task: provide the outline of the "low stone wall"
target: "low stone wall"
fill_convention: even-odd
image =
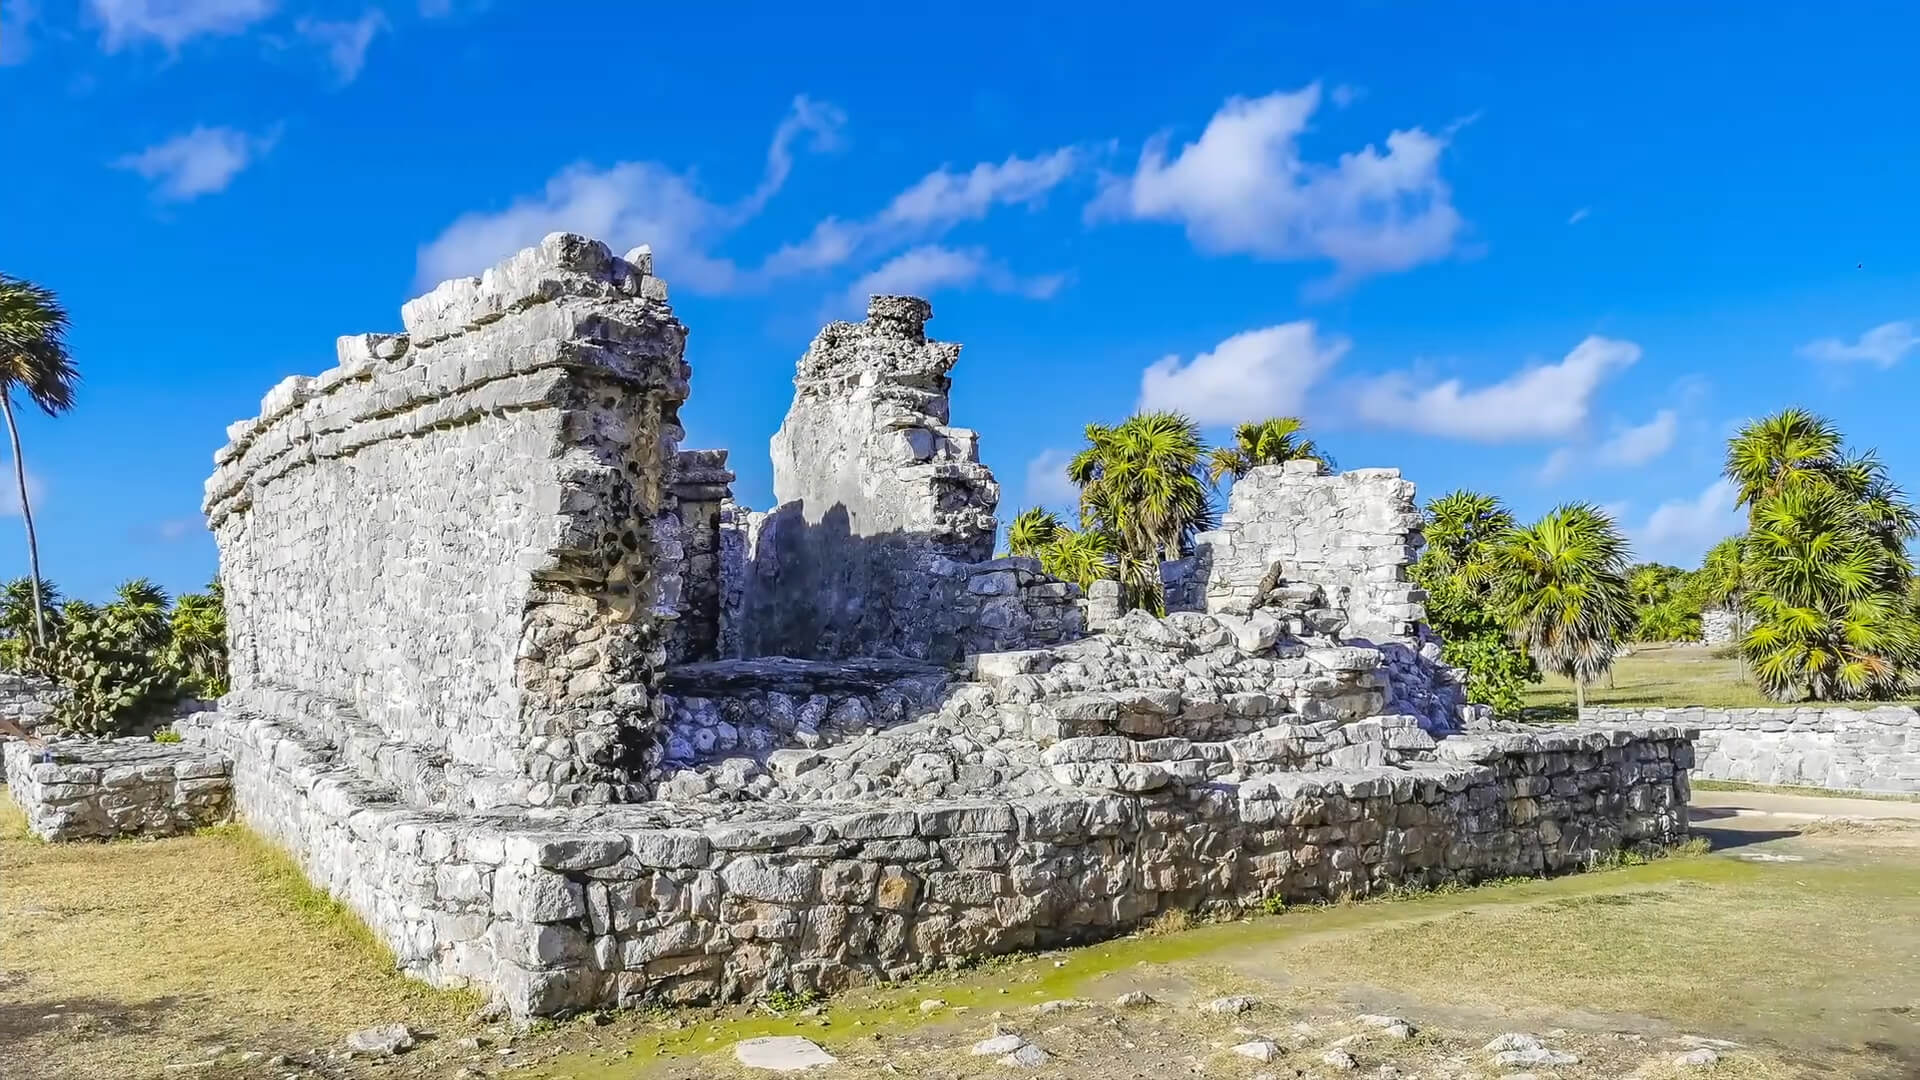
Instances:
[[[1902,793],[1920,792],[1920,714],[1913,707],[1889,705],[1869,709],[1814,705],[1778,708],[1639,708],[1587,707],[1581,719],[1599,722],[1672,723],[1700,730],[1695,777],[1777,785],[1805,785],[1836,789]]]
[[[31,831],[46,841],[55,842],[180,835],[227,820],[231,814],[229,764],[223,756],[197,747],[140,740],[98,741],[55,742],[43,750],[18,741],[7,743],[3,750],[12,798],[25,814]]]
[[[693,806],[668,802],[483,814],[409,808],[286,726],[259,718],[209,712],[182,724],[190,741],[234,755],[241,815],[293,852],[311,877],[358,912],[410,973],[438,985],[478,984],[519,1016],[651,1000],[687,1002],[730,998],[778,989],[828,991],[929,970],[961,958],[1088,939],[1121,931],[1161,912],[1281,896],[1295,902],[1367,894],[1396,886],[1575,870],[1622,848],[1670,844],[1685,838],[1689,733],[1668,725],[1442,739],[1434,760],[1404,766],[1268,775],[1241,782],[1177,783],[1148,795],[1082,793],[995,800],[809,805],[747,803]]]

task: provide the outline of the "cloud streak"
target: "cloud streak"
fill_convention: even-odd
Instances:
[[[154,184],[154,195],[161,200],[183,202],[225,190],[238,174],[271,150],[278,135],[255,136],[227,127],[199,127],[114,161],[114,167],[136,173]]]
[[[1345,338],[1321,339],[1313,322],[1299,321],[1238,333],[1188,362],[1173,354],[1152,363],[1142,374],[1139,408],[1177,410],[1204,424],[1231,424],[1276,415],[1295,415],[1303,412],[1307,394],[1350,348]]]
[[[1357,419],[1376,426],[1486,443],[1545,440],[1576,434],[1587,423],[1596,393],[1609,378],[1638,362],[1642,349],[1633,342],[1589,336],[1557,363],[1531,366],[1494,383],[1471,387],[1458,378],[1425,385],[1413,372],[1398,372],[1355,381],[1350,388],[1351,404]]]
[[[1796,353],[1804,358],[1831,365],[1862,364],[1884,370],[1894,367],[1906,356],[1920,346],[1920,323],[1902,320],[1882,324],[1866,331],[1854,342],[1848,343],[1836,338],[1817,339],[1800,347]]]

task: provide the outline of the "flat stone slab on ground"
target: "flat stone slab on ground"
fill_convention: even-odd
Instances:
[[[747,1040],[737,1043],[734,1048],[736,1059],[745,1067],[780,1072],[796,1072],[834,1064],[837,1059],[810,1040],[796,1036],[775,1036]]]

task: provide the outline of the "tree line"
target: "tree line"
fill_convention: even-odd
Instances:
[[[1442,638],[1447,662],[1465,670],[1469,698],[1506,714],[1519,711],[1525,687],[1549,671],[1573,681],[1577,704],[1632,642],[1697,640],[1707,611],[1724,611],[1738,626],[1734,649],[1764,693],[1777,700],[1885,699],[1920,692],[1920,587],[1908,547],[1920,532],[1920,518],[1875,453],[1850,451],[1835,424],[1800,408],[1747,423],[1728,443],[1724,469],[1747,513],[1747,529],[1716,544],[1694,570],[1632,560],[1631,545],[1615,519],[1591,502],[1568,502],[1523,525],[1495,495],[1463,490],[1436,497],[1423,507],[1426,546],[1410,574],[1428,593],[1428,622]],[[1118,580],[1125,606],[1163,611],[1160,563],[1191,553],[1194,536],[1219,522],[1215,489],[1259,466],[1305,459],[1333,463],[1296,417],[1280,417],[1240,424],[1228,446],[1208,447],[1197,424],[1177,412],[1142,412],[1115,426],[1091,425],[1065,472],[1080,494],[1076,524],[1045,508],[1023,509],[1008,526],[1008,552],[1038,558],[1046,572],[1088,588],[1097,580]]]

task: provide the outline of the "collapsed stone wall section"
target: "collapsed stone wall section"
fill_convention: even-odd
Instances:
[[[1681,708],[1587,707],[1581,719],[1597,722],[1682,724],[1699,731],[1696,774],[1699,778],[1777,785],[1802,785],[1842,790],[1890,793],[1920,793],[1920,711],[1910,706],[1886,705],[1870,708],[1812,704],[1792,707],[1758,708],[1686,707]]]
[[[276,693],[323,700],[307,712],[343,718],[327,737],[341,742],[360,721],[384,748],[368,751],[399,789],[423,800],[560,803],[633,797],[646,768],[659,709],[650,685],[664,659],[652,526],[665,510],[690,372],[682,358],[685,336],[644,248],[621,260],[596,241],[556,233],[477,278],[449,281],[402,308],[406,334],[341,338],[339,366],[315,378],[291,377],[266,395],[259,418],[234,424],[207,486],[206,511],[220,548],[229,619],[235,708],[261,708]]]
[[[739,608],[740,656],[895,657],[953,664],[970,651],[1067,640],[1082,632],[1076,587],[1041,576],[1037,566],[991,561],[999,490],[990,470],[979,461],[977,433],[949,425],[949,375],[961,346],[927,339],[924,328],[932,308],[919,297],[874,296],[864,323],[833,322],[820,332],[796,366],[794,402],[771,445],[777,506],[751,527],[753,534]]]

